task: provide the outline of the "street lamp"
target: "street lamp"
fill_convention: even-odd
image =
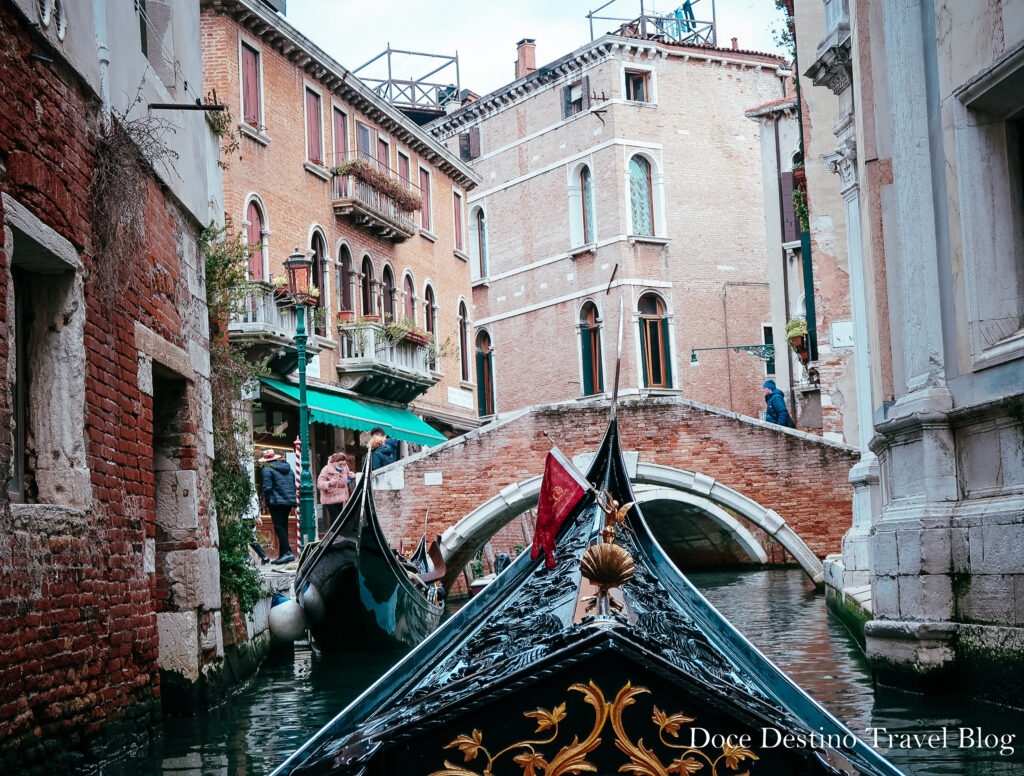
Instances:
[[[697,351],[722,350],[730,350],[736,352],[745,352],[766,361],[771,361],[774,357],[774,348],[773,344],[760,344],[756,345],[725,346],[715,347],[691,348],[691,366],[699,366]]]
[[[304,546],[315,540],[313,493],[313,482],[310,469],[309,434],[309,417],[306,393],[306,351],[305,308],[312,298],[310,286],[312,259],[297,247],[284,263],[288,276],[290,293],[296,303],[297,323],[295,340],[298,354],[299,388],[300,472],[299,497],[299,528]]]

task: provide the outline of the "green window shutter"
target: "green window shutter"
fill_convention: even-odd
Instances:
[[[478,394],[478,415],[483,416],[487,415],[487,393],[488,387],[485,383],[485,361],[486,355],[477,351],[476,357],[477,392]]]
[[[646,320],[640,319],[640,330],[641,362],[641,368],[643,379],[644,388],[649,387],[649,375],[647,367],[646,339],[645,334]]]
[[[581,326],[580,331],[583,376],[583,395],[588,396],[593,395],[595,391],[592,378],[593,368],[593,355],[591,351],[590,332],[587,328]]]
[[[666,387],[672,388],[672,373],[671,352],[669,339],[668,320],[664,318],[659,321],[664,359],[664,379]]]
[[[596,360],[598,380],[599,384],[596,388],[596,392],[600,392],[604,390],[603,377],[603,362],[602,358],[600,334],[598,333],[596,340],[597,346],[597,351],[594,357]]]

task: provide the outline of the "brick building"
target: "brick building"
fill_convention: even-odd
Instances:
[[[240,146],[224,176],[225,213],[255,249],[249,273],[258,290],[233,318],[229,334],[256,356],[269,356],[275,379],[266,382],[253,418],[257,447],[290,447],[298,432],[294,380],[287,377],[297,366],[290,344],[295,330],[295,310],[275,290],[274,278],[284,279],[283,262],[296,248],[313,256],[314,283],[321,289],[310,344],[316,352],[308,369],[312,405],[319,408],[312,425],[313,476],[332,451],[345,449],[362,461],[360,434],[378,424],[404,442],[431,444],[457,433],[478,425],[469,354],[460,343],[471,341],[470,286],[465,203],[477,180],[469,166],[312,43],[263,0],[205,0],[201,5],[204,79],[235,115]],[[388,324],[414,324],[426,337],[395,337]]]
[[[87,758],[144,738],[159,721],[160,700],[189,698],[224,666],[216,529],[207,510],[212,444],[206,297],[199,233],[219,207],[218,147],[200,112],[158,109],[153,104],[194,104],[199,83],[198,9],[158,2],[71,3],[64,0],[16,0],[0,3],[0,216],[4,231],[0,257],[0,367],[9,377],[0,396],[0,455],[7,485],[0,512],[0,761],[19,774],[67,772]]]
[[[533,40],[520,42],[516,80],[429,125],[436,135],[471,163],[484,182],[469,198],[469,249],[474,280],[475,344],[481,415],[610,391],[613,379],[620,294],[624,296],[625,318],[621,387],[624,393],[675,394],[756,416],[765,409],[760,386],[766,376],[766,363],[748,354],[722,350],[698,352],[698,364],[691,365],[691,348],[760,344],[771,329],[758,131],[742,114],[751,107],[782,97],[789,72],[777,56],[648,38],[631,29],[632,38],[608,34],[550,64],[535,69]]]

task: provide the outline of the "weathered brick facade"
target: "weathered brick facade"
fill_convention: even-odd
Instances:
[[[0,465],[8,482],[0,506],[0,760],[12,774],[67,772],[106,751],[145,739],[159,722],[163,639],[162,612],[193,618],[191,629],[176,630],[173,637],[197,644],[192,673],[220,656],[216,537],[207,513],[209,398],[205,294],[197,243],[200,226],[195,214],[144,164],[139,210],[144,232],[141,250],[119,263],[115,255],[98,253],[93,209],[94,176],[103,141],[103,102],[82,47],[95,58],[97,34],[89,14],[71,14],[64,48],[35,17],[35,4],[2,3],[0,7],[0,216],[4,228],[0,256],[0,367],[9,378],[0,394]],[[188,601],[173,565],[174,552],[212,552],[212,601]],[[159,485],[171,473],[188,477],[193,528],[186,537],[161,521]],[[118,117],[132,105],[111,105]]]
[[[655,380],[645,382],[638,307],[644,294],[660,298],[666,322],[668,392],[754,416],[765,409],[760,386],[766,376],[764,362],[745,354],[722,350],[700,353],[699,366],[690,367],[691,348],[761,344],[763,325],[770,322],[758,134],[743,114],[750,106],[782,96],[786,71],[777,56],[605,36],[430,125],[457,152],[466,135],[477,140],[479,153],[471,162],[485,182],[470,196],[471,230],[478,207],[485,214],[484,268],[474,241],[474,318],[478,333],[485,330],[493,347],[494,409],[501,413],[532,404],[577,398],[587,393],[579,325],[587,302],[595,303],[600,317],[604,388],[612,388],[619,295],[626,297],[621,387],[624,392],[659,393]],[[631,186],[631,166],[637,157],[650,167],[647,195],[651,229],[638,222]],[[593,208],[582,226],[584,166],[591,177]],[[645,80],[644,95],[625,93],[630,74]]]

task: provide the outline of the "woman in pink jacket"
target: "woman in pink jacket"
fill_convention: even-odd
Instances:
[[[350,471],[344,453],[338,452],[329,457],[327,465],[320,472],[317,482],[317,487],[320,492],[320,501],[329,519],[328,527],[334,523],[341,511],[343,505],[348,500],[350,495],[348,485]]]

